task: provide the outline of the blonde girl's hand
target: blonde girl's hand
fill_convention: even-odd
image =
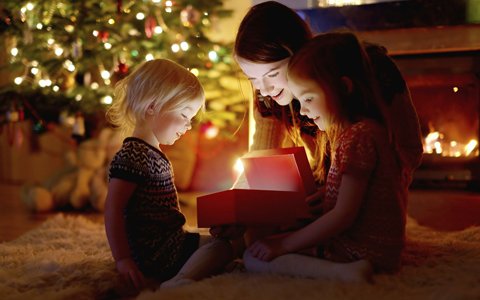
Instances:
[[[282,242],[284,237],[278,236],[274,237],[270,237],[254,242],[247,250],[256,258],[263,261],[270,261],[277,257],[287,253],[286,249],[284,248]]]
[[[131,288],[135,288],[138,292],[139,291],[146,286],[146,282],[144,277],[142,273],[138,268],[132,258],[128,257],[129,258],[124,258],[116,261],[116,267],[118,271],[121,275],[124,280]]]
[[[318,187],[317,191],[310,195],[306,197],[306,201],[309,208],[309,212],[310,212],[312,216],[316,217],[320,216],[323,212],[323,208],[325,195],[325,186],[323,186],[319,188]]]

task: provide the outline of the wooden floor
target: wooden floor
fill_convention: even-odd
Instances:
[[[480,225],[480,193],[452,191],[437,191],[415,190],[410,193],[409,206],[409,215],[418,221],[420,224],[444,231],[460,230],[472,225]],[[42,223],[48,218],[56,213],[49,213],[39,214],[28,211],[20,199],[20,185],[0,184],[0,242],[12,240]],[[195,226],[196,222],[195,213],[195,193],[182,193],[180,197],[183,211],[187,218],[187,225]],[[96,212],[65,212],[69,214],[81,214],[97,222],[103,222],[103,214]]]

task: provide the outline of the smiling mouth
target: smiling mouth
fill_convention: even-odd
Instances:
[[[280,95],[282,95],[284,90],[282,89],[277,95],[273,96],[270,96],[275,100],[276,100],[282,96]]]

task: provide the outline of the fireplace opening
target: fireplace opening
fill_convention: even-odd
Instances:
[[[405,77],[411,93],[413,102],[419,118],[422,134],[424,153],[422,163],[415,173],[411,188],[454,188],[480,190],[480,152],[479,148],[480,130],[480,82],[479,78],[480,66],[479,51],[467,51],[465,52],[428,53],[411,55],[395,56],[395,60]]]

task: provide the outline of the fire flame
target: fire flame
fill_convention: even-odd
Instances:
[[[435,153],[436,154],[447,157],[466,157],[476,155],[478,155],[478,141],[472,138],[468,143],[464,144],[458,142],[453,140],[451,141],[445,141],[443,134],[437,131],[433,131],[426,136],[424,140],[424,152],[431,154]]]

